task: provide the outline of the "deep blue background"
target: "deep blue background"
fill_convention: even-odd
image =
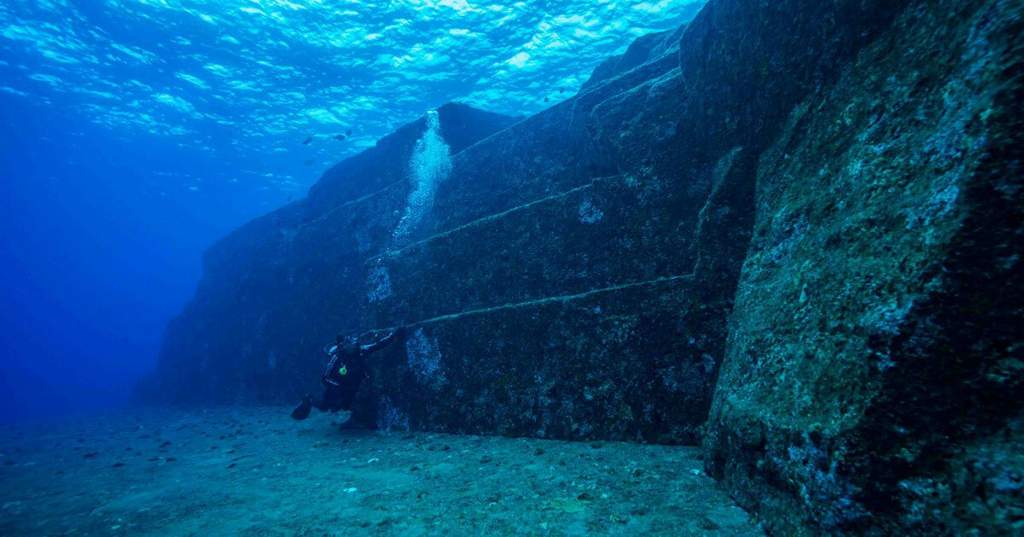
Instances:
[[[147,138],[130,141],[110,137],[110,131],[85,122],[78,123],[47,108],[25,107],[25,100],[0,94],[0,282],[0,354],[0,420],[58,414],[106,407],[127,400],[139,376],[153,366],[164,324],[178,312],[191,294],[200,273],[200,254],[211,242],[244,221],[267,210],[274,193],[254,189],[204,190],[202,197],[184,189],[160,188],[162,177],[152,175],[153,170],[178,168],[212,176],[231,173],[224,165]]]

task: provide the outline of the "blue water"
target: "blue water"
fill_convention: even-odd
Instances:
[[[574,93],[601,59],[620,51],[638,35],[674,27],[700,3],[692,0],[484,2],[456,0],[308,2],[281,0],[63,2],[14,0],[0,5],[0,282],[0,420],[100,409],[128,400],[136,380],[153,366],[165,323],[185,305],[199,277],[202,250],[236,226],[302,195],[328,166],[367,147],[398,126],[447,101],[458,100],[491,111],[519,115],[536,112]]]

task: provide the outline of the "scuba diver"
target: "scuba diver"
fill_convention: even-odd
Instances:
[[[389,345],[403,332],[403,328],[398,328],[370,344],[360,345],[357,338],[348,338],[338,335],[335,344],[326,350],[329,360],[321,379],[325,389],[322,398],[315,400],[307,393],[301,403],[290,413],[294,420],[303,420],[308,417],[313,407],[323,412],[336,412],[340,410],[350,410],[361,383],[368,375],[365,357]]]

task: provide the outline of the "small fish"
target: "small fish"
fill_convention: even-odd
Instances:
[[[313,136],[309,136],[301,143],[304,145],[309,145],[313,140]]]
[[[346,136],[350,136],[352,135],[352,131],[353,130],[349,129],[345,131]]]
[[[342,141],[346,140],[346,135],[342,134],[338,134],[337,136],[336,134],[333,138],[338,141]]]

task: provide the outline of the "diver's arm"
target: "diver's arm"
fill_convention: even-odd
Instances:
[[[393,330],[384,337],[371,344],[359,346],[363,354],[368,354],[374,352],[391,344],[400,332],[401,328]]]

